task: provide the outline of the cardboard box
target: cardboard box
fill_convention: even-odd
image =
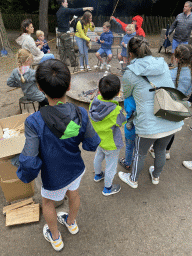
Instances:
[[[8,203],[19,199],[23,199],[28,197],[32,197],[34,194],[34,181],[31,182],[26,184],[19,180],[16,174],[17,168],[11,164],[10,160],[1,160],[0,163],[0,184],[5,197]]]
[[[8,139],[4,139],[0,140],[0,159],[3,158],[13,156],[13,155],[21,153],[21,152],[23,149],[25,142],[25,138],[24,133],[21,133],[19,136],[10,138]],[[25,120],[29,115],[28,113],[24,113],[26,114],[17,115],[2,119],[0,119],[0,139],[2,136],[2,129],[7,128],[12,129],[14,126],[17,127],[25,122]]]

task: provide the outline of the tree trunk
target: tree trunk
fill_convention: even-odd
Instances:
[[[11,54],[12,52],[12,50],[9,43],[6,30],[5,29],[3,19],[2,20],[1,9],[0,11],[0,50],[4,49],[7,50],[8,54]]]
[[[45,39],[48,40],[48,8],[49,0],[40,0],[39,11],[39,29],[43,31],[45,36]]]

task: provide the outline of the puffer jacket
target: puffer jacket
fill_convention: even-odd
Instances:
[[[174,87],[169,68],[167,64],[162,57],[156,58],[151,56],[147,56],[143,58],[136,58],[132,60],[130,65],[128,65],[126,70],[123,76],[122,82],[123,90],[124,97],[126,98],[133,95],[134,99],[136,103],[136,116],[134,122],[136,130],[136,134],[144,136],[145,135],[149,135],[161,133],[168,132],[181,128],[184,123],[183,121],[179,122],[175,122],[166,120],[155,116],[153,112],[154,110],[154,97],[155,91],[151,92],[148,90],[152,88],[149,82],[145,81],[142,76],[147,76],[148,80],[158,87],[164,86],[165,87]]]

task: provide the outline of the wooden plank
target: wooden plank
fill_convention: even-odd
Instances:
[[[33,204],[31,205],[24,206],[22,207],[17,209],[11,210],[13,211],[8,211],[6,215],[6,226],[9,226],[22,224],[26,223],[37,222],[39,221],[40,213],[40,205],[38,204]]]
[[[29,204],[35,203],[34,202],[32,198],[29,198],[29,199],[21,201],[22,202],[15,203],[4,207],[3,209],[3,213],[5,216],[6,212],[19,208]]]

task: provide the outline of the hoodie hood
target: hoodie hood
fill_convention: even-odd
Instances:
[[[141,28],[143,22],[143,18],[140,16],[138,15],[134,17],[133,16],[132,21],[137,21],[137,27],[140,28]]]
[[[17,43],[17,45],[18,43],[21,47],[22,45],[26,39],[30,37],[30,35],[26,33],[24,33],[15,40]]]
[[[79,129],[81,128],[82,122],[82,118],[80,110],[77,106],[71,103],[68,103],[64,104],[62,102],[58,102],[63,104],[60,105],[52,106],[47,106],[40,108],[40,112],[43,119],[46,124],[56,137],[62,139],[66,139],[80,135],[79,134]]]
[[[127,66],[135,75],[140,76],[153,76],[162,75],[166,70],[167,72],[167,63],[165,62],[163,57],[159,57],[147,56],[143,58],[136,58],[131,61],[130,65]]]
[[[95,97],[91,104],[90,110],[89,111],[89,115],[91,119],[95,122],[98,122],[102,120],[108,116],[116,107],[116,105],[119,105],[117,101],[109,100],[111,101],[105,100],[104,101],[101,95],[97,96],[99,97]]]

